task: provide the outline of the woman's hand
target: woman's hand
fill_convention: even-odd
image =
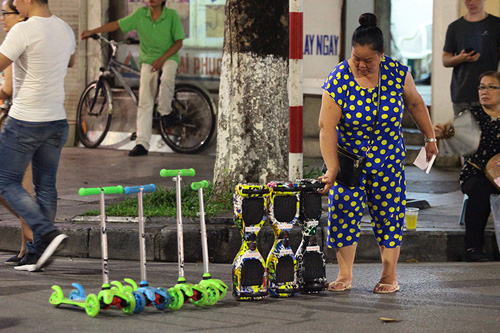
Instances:
[[[426,154],[426,161],[429,162],[434,154],[435,155],[437,156],[439,153],[439,151],[437,146],[437,142],[426,142],[425,146]]]
[[[445,124],[435,124],[433,128],[437,139],[447,139],[453,137],[455,133],[454,134],[454,129],[451,123],[452,122],[449,122]]]
[[[336,175],[333,171],[327,170],[327,171],[324,175],[319,177],[319,180],[321,180],[321,182],[325,184],[325,185],[322,191],[319,192],[322,194],[327,194],[330,192],[329,191],[334,184],[336,179]]]

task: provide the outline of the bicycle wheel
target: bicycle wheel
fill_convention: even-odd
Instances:
[[[210,97],[199,87],[189,84],[180,84],[175,87],[174,98],[172,102],[172,119],[176,119],[167,128],[162,121],[159,122],[161,135],[169,147],[176,152],[181,153],[196,153],[207,147],[215,131],[216,124],[215,119],[215,107]]]
[[[77,113],[77,133],[79,139],[85,147],[90,148],[98,147],[104,139],[109,129],[113,113],[112,104],[112,99],[111,90],[108,82],[104,80],[99,87],[97,81],[90,83],[86,88],[81,96],[78,106]]]

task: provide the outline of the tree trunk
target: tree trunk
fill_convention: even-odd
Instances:
[[[219,99],[217,146],[214,179],[215,187],[220,190],[232,190],[237,183],[246,182],[264,184],[271,180],[286,179],[288,171],[288,125],[289,121],[287,84],[288,72],[288,0],[227,0],[225,10],[225,31]]]

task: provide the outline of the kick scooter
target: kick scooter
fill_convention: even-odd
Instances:
[[[269,195],[269,189],[266,185],[246,184],[238,184],[235,189],[234,198],[234,222],[240,232],[242,239],[242,244],[233,262],[232,268],[233,286],[233,296],[238,300],[259,300],[264,298],[268,295],[267,282],[267,272],[264,260],[257,248],[257,236],[266,220],[267,204],[267,198]]]
[[[84,291],[82,287],[77,283],[73,283],[72,285],[75,289],[70,293],[68,298],[64,297],[64,294],[60,286],[56,285],[53,285],[52,288],[54,291],[50,297],[49,302],[56,307],[58,307],[62,304],[74,306],[84,308],[87,314],[91,317],[95,317],[99,312],[100,304],[96,295],[94,294],[90,294],[86,296]]]
[[[137,193],[138,195],[138,213],[139,235],[139,241],[141,273],[141,281],[139,284],[139,288],[133,279],[126,278],[123,280],[131,285],[129,286],[125,286],[125,290],[132,291],[136,298],[136,306],[133,313],[139,313],[143,311],[145,307],[154,305],[159,310],[163,310],[168,307],[170,300],[170,296],[165,288],[156,288],[149,286],[147,281],[146,266],[146,255],[145,232],[145,223],[143,205],[143,193],[151,193],[156,191],[156,187],[153,183],[149,185],[144,185],[124,188],[124,193],[127,195]]]
[[[187,283],[184,274],[184,257],[183,234],[181,196],[181,176],[195,176],[195,169],[186,169],[170,170],[162,169],[160,173],[161,177],[167,177],[171,176],[176,183],[177,228],[178,256],[178,263],[179,277],[175,286],[167,290],[171,298],[169,309],[176,310],[180,309],[185,302],[189,301],[197,306],[202,306],[206,304],[208,296],[206,289],[204,286]]]
[[[200,226],[202,246],[202,251],[204,271],[202,279],[198,284],[206,287],[209,296],[207,301],[207,305],[214,305],[218,300],[222,300],[226,295],[228,287],[222,280],[212,278],[209,272],[209,265],[208,246],[206,229],[203,193],[203,188],[207,188],[209,185],[208,181],[204,180],[200,182],[195,182],[191,184],[191,188],[198,191],[199,201],[199,206]]]
[[[78,191],[81,196],[92,195],[100,195],[100,208],[101,230],[101,244],[102,266],[102,273],[103,283],[100,291],[97,295],[101,310],[108,310],[113,306],[117,307],[127,314],[131,314],[134,312],[136,305],[136,299],[133,293],[124,289],[123,285],[117,281],[109,282],[109,269],[107,231],[106,223],[105,200],[105,194],[123,194],[123,186],[116,186],[114,187],[92,188],[82,188]]]
[[[269,292],[272,297],[291,297],[296,295],[300,291],[295,280],[295,272],[297,264],[296,258],[290,246],[290,242],[289,237],[294,224],[298,221],[300,213],[300,192],[293,182],[272,182],[267,185],[271,191],[268,200],[269,218],[272,229],[274,233],[274,242],[267,258],[266,265],[268,271],[269,287]]]
[[[131,292],[124,291],[123,288],[119,282],[112,282],[113,288],[109,282],[109,270],[108,263],[107,240],[105,205],[104,194],[119,194],[123,193],[123,186],[117,186],[115,187],[91,188],[82,188],[78,191],[81,196],[92,195],[100,195],[101,240],[102,266],[103,282],[102,289],[97,296],[93,294],[86,295],[83,287],[77,283],[71,284],[75,289],[70,292],[69,298],[65,298],[61,288],[57,285],[51,286],[54,291],[50,298],[49,302],[57,307],[61,304],[83,307],[89,316],[94,317],[98,314],[100,309],[107,310],[112,305],[116,305],[126,313],[131,314],[135,307],[136,302],[134,296]]]
[[[296,252],[297,263],[296,280],[302,293],[319,293],[327,288],[326,269],[326,256],[321,250],[317,238],[317,230],[322,213],[321,204],[321,195],[319,191],[324,188],[324,184],[320,180],[314,179],[301,179],[296,181],[296,186],[301,189],[301,202],[300,217],[298,223],[302,228],[302,241]]]

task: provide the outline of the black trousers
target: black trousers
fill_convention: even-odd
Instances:
[[[462,192],[468,195],[469,198],[466,206],[465,221],[466,230],[465,235],[465,249],[476,248],[482,249],[484,244],[484,232],[487,221],[491,211],[490,202],[490,195],[500,193],[485,175],[473,175],[463,182],[462,187]]]

